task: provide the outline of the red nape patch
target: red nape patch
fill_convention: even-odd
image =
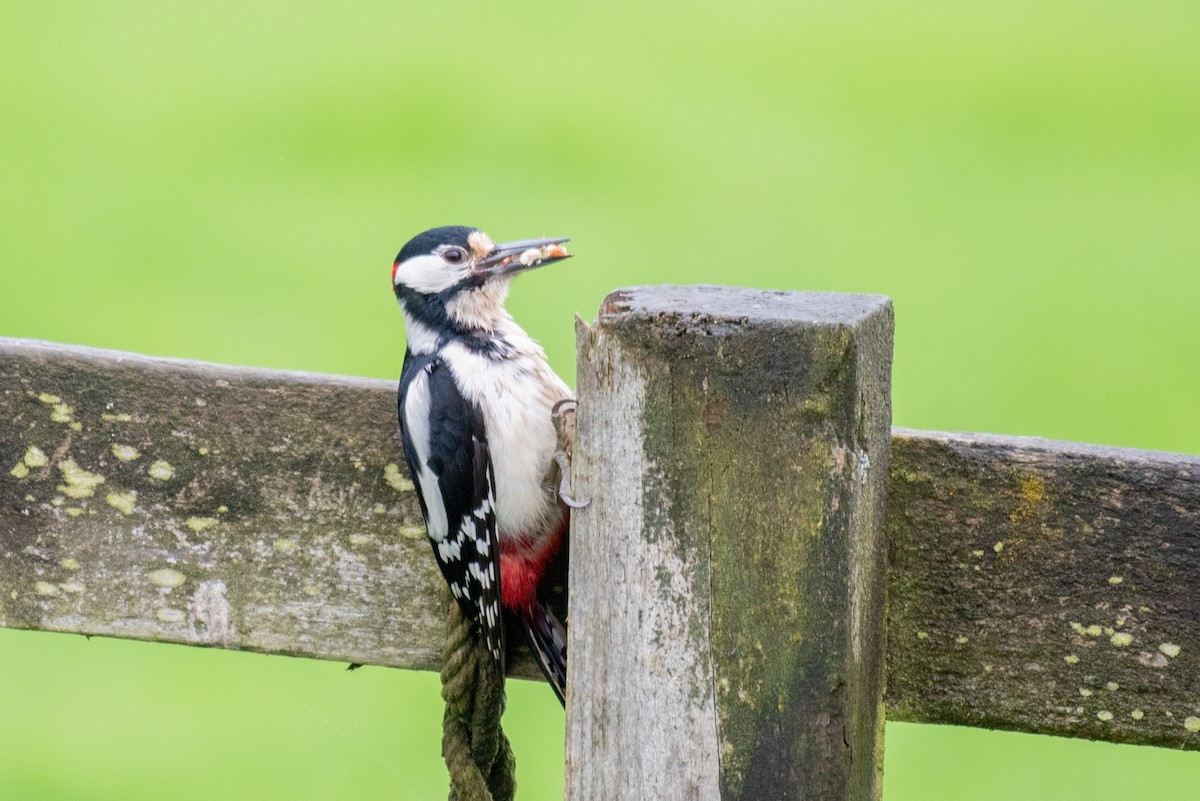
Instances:
[[[396,280],[396,275],[398,270],[400,266],[400,262],[396,261],[393,265],[392,270],[392,278],[393,288],[395,288]]]

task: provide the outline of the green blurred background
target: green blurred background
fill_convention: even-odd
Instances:
[[[0,2],[0,334],[223,362],[382,377],[398,375],[404,337],[387,281],[392,257],[407,237],[433,224],[476,224],[500,239],[569,234],[577,259],[517,282],[509,305],[568,378],[573,377],[572,313],[592,317],[608,289],[644,283],[709,283],[889,294],[896,303],[895,423],[907,426],[1035,435],[1200,454],[1200,6],[1192,2],[961,2],[524,3],[357,4],[81,2],[24,3]],[[434,675],[177,647],[0,631],[0,799],[420,799],[444,797]],[[889,725],[884,799],[1130,799],[1190,791],[1200,785],[1200,755],[967,730]],[[563,714],[543,685],[512,682],[508,717],[524,800],[561,798]]]

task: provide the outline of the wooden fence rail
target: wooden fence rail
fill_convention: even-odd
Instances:
[[[634,688],[645,717],[697,699],[652,693],[626,671],[681,653],[711,673],[706,723],[715,725],[716,763],[674,762],[677,776],[691,764],[707,777],[695,797],[758,798],[755,776],[790,781],[798,792],[837,787],[831,798],[869,798],[878,793],[878,658],[882,651],[882,586],[886,582],[886,712],[888,719],[962,724],[1200,750],[1200,458],[1021,438],[887,430],[891,306],[882,298],[703,289],[638,289],[609,297],[596,326],[580,329],[580,443],[575,478],[594,502],[577,520],[572,581],[572,654],[599,654],[607,644],[588,637],[674,631],[684,623],[687,642],[609,643],[614,661],[572,659],[568,792],[578,797],[627,798],[644,774],[606,792],[591,773],[613,766],[589,762],[620,741],[604,684]],[[418,669],[438,667],[441,588],[394,432],[394,382],[220,366],[0,338],[0,626],[232,648]],[[601,558],[605,522],[618,506],[649,534],[649,562],[622,572]],[[601,592],[615,577],[657,602],[674,599],[685,606],[659,606],[651,623],[612,607]],[[697,731],[677,726],[667,751],[643,750],[643,763],[696,751]],[[511,672],[535,678],[533,662],[518,654]],[[628,529],[614,552],[639,553]],[[729,607],[767,586],[753,609]],[[770,550],[798,559],[795,575]],[[625,626],[597,626],[601,613]]]

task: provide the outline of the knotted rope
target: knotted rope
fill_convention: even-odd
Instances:
[[[446,642],[441,673],[442,695],[446,705],[443,722],[442,752],[450,775],[450,801],[512,801],[515,793],[515,757],[500,724],[504,703],[504,683],[497,665],[484,645],[473,633],[470,621],[464,618],[458,604],[446,594]]]

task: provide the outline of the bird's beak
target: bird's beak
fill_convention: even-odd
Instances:
[[[562,245],[569,238],[545,238],[516,241],[498,244],[483,258],[476,263],[476,272],[490,277],[508,275],[534,268],[565,259],[571,256]]]

